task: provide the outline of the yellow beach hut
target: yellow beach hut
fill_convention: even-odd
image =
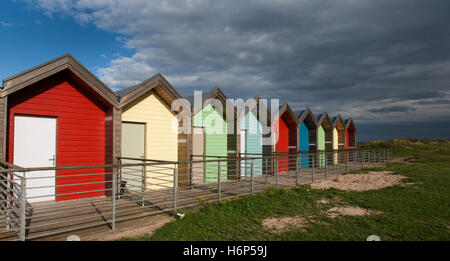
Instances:
[[[161,74],[157,74],[139,84],[116,92],[119,100],[122,111],[122,124],[121,143],[123,163],[140,163],[141,161],[132,159],[146,159],[155,162],[161,161],[174,162],[188,162],[188,140],[186,134],[179,134],[177,128],[173,128],[173,124],[176,120],[176,114],[180,111],[172,111],[171,106],[173,101],[182,98]],[[147,189],[161,189],[173,187],[173,168],[178,165],[179,184],[182,184],[187,177],[187,169],[180,165],[168,164],[158,166],[147,167],[144,175],[141,167],[134,167],[126,168],[122,172],[122,179],[127,181],[127,190],[140,190],[143,183]]]

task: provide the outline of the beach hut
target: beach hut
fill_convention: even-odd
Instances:
[[[317,150],[319,153],[319,166],[324,166],[325,162],[325,157],[326,153],[324,152],[330,152],[333,150],[332,145],[332,124],[327,112],[322,113],[316,116],[317,124]],[[327,160],[329,160],[328,157]]]
[[[317,138],[317,123],[315,118],[310,109],[311,108],[307,108],[302,111],[296,111],[295,113],[297,117],[299,125],[298,130],[299,128],[299,153],[304,154],[315,153],[317,148],[316,146]],[[308,168],[312,163],[309,156],[305,155],[301,157],[300,164],[301,168]]]
[[[171,107],[173,102],[181,97],[178,93],[161,74],[156,74],[139,84],[116,92],[120,103],[119,105],[122,110],[122,135],[121,142],[123,163],[141,163],[142,161],[133,159],[145,159],[154,161],[183,162],[188,162],[188,152],[187,133],[179,133],[176,125],[171,125],[177,121],[176,116],[179,111],[173,111]],[[173,170],[174,164],[168,164],[145,168],[145,176],[141,167],[131,167],[123,168],[122,173],[122,180],[127,181],[127,190],[140,190],[144,181],[146,189],[160,189],[173,187]],[[178,181],[180,185],[187,185],[189,181],[187,166],[181,163],[178,167]],[[182,125],[181,121],[178,125]]]
[[[350,116],[344,123],[345,125],[345,138],[346,142],[345,143],[346,148],[350,150],[355,149],[356,149],[356,144],[357,144],[356,140],[356,136],[357,130],[355,126],[354,122]]]
[[[272,153],[272,144],[266,144],[263,140],[264,138],[268,138],[270,142],[270,133],[264,133],[264,128],[263,124],[266,126],[270,126],[271,115],[266,106],[260,99],[259,97],[254,97],[254,102],[245,107],[243,111],[238,111],[238,115],[240,123],[240,153],[241,157],[250,157],[259,158],[273,154]],[[260,159],[252,160],[254,168],[253,175],[259,175],[263,174],[263,170],[266,169],[266,163],[269,168],[269,161]],[[251,160],[243,160],[241,163],[241,176],[251,177]],[[264,113],[261,116],[260,113]]]
[[[339,115],[336,116],[332,118],[333,134],[332,145],[333,143],[333,150],[336,151],[344,150],[346,148],[345,143],[345,126],[341,116]],[[334,155],[334,159],[333,160],[335,164],[337,164],[338,158],[338,153],[337,151]]]
[[[348,161],[354,161],[355,159],[355,153],[350,151],[357,149],[356,148],[356,144],[357,146],[356,139],[356,133],[357,131],[353,121],[351,117],[348,118],[348,119],[344,121],[345,127],[345,146],[348,151],[347,154]]]
[[[279,116],[274,125],[275,133],[275,141],[276,139],[275,151],[278,156],[297,154],[298,150],[298,123],[297,118],[294,113],[291,109],[288,104],[284,104],[284,105],[280,107]],[[277,159],[278,167],[278,172],[284,172],[290,170],[295,170],[296,166],[296,156],[291,156],[287,157],[281,157]]]
[[[120,146],[117,146],[118,133],[120,133],[120,124],[115,120],[121,116],[115,94],[74,58],[69,53],[3,80],[3,86],[0,93],[1,117],[0,123],[2,152],[1,159],[22,167],[43,167],[86,166],[112,164],[115,158],[120,155]],[[112,170],[103,168],[90,168],[82,171],[80,176],[80,170],[47,170],[27,173],[26,179],[27,189],[27,201],[32,202],[75,199],[99,196],[105,195],[107,190],[110,186],[111,175],[106,175]]]
[[[192,109],[192,143],[191,154],[193,160],[217,160],[236,159],[238,155],[238,142],[239,140],[237,116],[234,106],[228,101],[224,93],[219,88],[215,88],[203,97],[201,101],[196,104],[193,96],[185,98],[191,103]],[[196,168],[194,171],[194,182],[214,182],[218,180],[218,162],[206,162],[201,169]],[[238,160],[227,160],[226,163],[222,162],[220,166],[221,180],[232,179],[236,179],[240,178]],[[231,121],[227,120],[227,114],[232,113]]]

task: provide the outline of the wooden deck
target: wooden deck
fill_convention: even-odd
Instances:
[[[112,220],[112,197],[102,197],[56,202],[33,203],[27,206],[27,227],[26,236],[27,240],[65,240],[69,235],[76,234],[83,238],[93,234],[110,233]],[[116,229],[125,229],[138,223],[144,225],[150,222],[155,222],[154,216],[172,214],[175,206],[173,188],[164,189],[146,191],[143,199],[141,194],[130,193],[116,200]],[[183,208],[199,206],[201,198],[213,204],[218,202],[218,183],[197,183],[190,187],[178,187],[176,206],[178,211]],[[277,187],[282,188],[296,186],[296,171],[287,171],[279,174],[278,179],[274,176],[255,176],[253,180],[253,193],[259,193],[270,187]],[[240,197],[250,195],[252,191],[250,178],[243,178],[239,180],[223,180],[220,185],[221,199]],[[326,168],[314,169],[314,181],[337,177],[337,166],[333,165]],[[0,240],[18,240],[17,233],[12,231],[8,232],[3,231],[6,227],[5,216],[0,216]],[[298,183],[303,184],[311,183],[313,179],[312,169],[300,169]],[[360,164],[349,163],[349,170],[362,168]],[[340,173],[344,172],[346,168],[341,166]]]

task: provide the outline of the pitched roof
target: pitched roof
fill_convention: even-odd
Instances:
[[[65,70],[69,70],[76,78],[80,79],[104,99],[113,105],[117,107],[118,105],[115,93],[70,54],[66,54],[14,75],[7,78],[3,79],[3,84],[0,96],[3,97],[11,94],[35,83]]]
[[[344,127],[345,127],[344,121],[343,121],[342,117],[338,114],[337,116],[333,117],[331,121],[332,123],[333,128],[336,128],[336,125],[339,123],[337,122],[341,122]]]
[[[246,104],[244,113],[243,113],[240,115],[238,115],[239,119],[239,120],[246,116],[250,111],[254,113],[255,113],[254,109],[259,110],[257,109],[262,108],[263,113],[264,111],[266,112],[267,120],[269,120],[270,122],[271,117],[270,110],[266,105],[263,101],[262,103],[260,96],[256,96],[252,99],[256,101],[255,103],[247,104]],[[238,110],[237,113],[239,113]],[[258,106],[259,104],[259,108]]]
[[[349,125],[353,125],[354,130],[357,132],[357,130],[353,120],[350,116],[349,118],[344,121],[345,128],[346,130],[351,126]]]
[[[118,97],[118,100],[120,100],[120,98],[125,96],[131,92],[138,88],[145,82],[151,81],[153,79],[160,75],[159,73],[154,75],[140,83],[133,86],[124,88],[115,92],[115,93]]]
[[[316,116],[317,126],[323,125],[322,124],[325,120],[329,121],[330,125],[332,125],[332,123],[329,117],[327,112],[324,112]]]
[[[219,87],[215,87],[204,96],[202,96],[202,103],[201,105],[197,104],[194,103],[194,96],[183,97],[189,102],[190,102],[191,107],[194,114],[201,110],[207,101],[210,99],[218,98],[223,104],[226,104],[227,108],[232,111],[237,116],[237,112],[235,108],[227,99],[227,97]]]
[[[159,95],[166,103],[170,105],[174,100],[181,99],[181,96],[163,76],[162,74],[158,73],[138,84],[118,91],[116,92],[117,98],[120,103],[120,107],[123,107],[150,91],[153,91]]]
[[[289,113],[288,114],[291,118],[293,122],[297,125],[299,124],[296,116],[288,104],[289,103],[286,103],[281,106],[280,105],[279,114],[278,118],[282,117],[285,113]],[[276,120],[278,120],[277,118]]]
[[[299,125],[306,119],[309,114],[311,119],[312,120],[314,125],[317,126],[317,122],[316,118],[309,107],[308,106],[305,110],[299,111],[295,111],[294,114],[296,115]]]

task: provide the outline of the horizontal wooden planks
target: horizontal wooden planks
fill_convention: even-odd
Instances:
[[[69,79],[66,74],[57,74],[14,93],[9,96],[8,123],[9,134],[8,147],[8,161],[13,163],[14,121],[14,115],[23,115],[53,117],[57,118],[57,166],[101,165],[106,164],[106,157],[112,157],[112,133],[108,135],[107,131],[112,132],[112,127],[106,128],[106,109],[77,84]],[[62,177],[66,175],[74,171],[62,170],[57,171],[56,190],[57,200],[64,200],[103,195],[105,186],[105,169],[88,169],[82,173],[99,173],[99,175],[93,175],[82,177]],[[84,182],[100,182],[96,184],[61,186],[65,184],[82,183]],[[91,190],[99,190],[101,191],[66,195],[62,195],[67,193],[93,191]]]

